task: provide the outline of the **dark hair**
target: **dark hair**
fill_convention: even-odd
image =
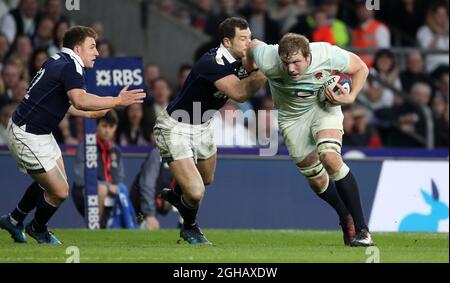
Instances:
[[[235,35],[236,31],[235,29],[237,28],[241,30],[247,29],[249,27],[248,23],[245,19],[238,17],[230,17],[225,20],[219,25],[219,29],[218,32],[220,41],[222,42],[224,38],[226,38],[233,39]]]
[[[379,71],[378,64],[377,64],[380,58],[385,57],[389,58],[391,60],[391,64],[388,71],[389,73],[393,71],[397,66],[397,61],[395,55],[388,49],[381,49],[375,54],[373,68],[375,68],[377,72]]]
[[[63,40],[63,47],[70,48],[68,49],[73,49],[76,45],[80,45],[84,42],[86,38],[91,37],[95,39],[96,41],[97,37],[97,34],[93,29],[89,27],[80,26],[76,26],[67,30],[64,35]]]
[[[109,125],[118,125],[119,121],[118,115],[116,111],[113,109],[111,109],[111,110],[107,112],[105,116],[102,117],[97,120],[97,124],[98,124],[102,121],[103,121]]]

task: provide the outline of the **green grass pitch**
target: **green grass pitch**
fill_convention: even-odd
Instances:
[[[191,246],[184,242],[178,244],[178,231],[174,230],[145,231],[139,230],[104,230],[100,231],[78,230],[54,230],[55,234],[65,244],[58,246],[38,245],[34,240],[29,238],[27,244],[14,244],[5,231],[0,230],[0,262],[45,262],[64,263],[71,256],[69,247],[74,246],[78,248],[81,263],[97,262],[114,263],[144,262],[149,263],[204,263],[302,263],[311,262],[316,263],[347,262],[364,263],[375,252],[361,248],[350,248],[343,245],[340,231],[261,230],[211,230],[205,229],[204,233],[214,245],[210,246]],[[372,233],[379,252],[379,259],[380,263],[403,262],[449,262],[449,238],[448,233]]]

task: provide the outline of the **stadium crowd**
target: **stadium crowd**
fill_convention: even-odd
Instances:
[[[217,28],[220,22],[230,16],[240,15],[248,20],[254,37],[275,44],[285,32],[294,32],[306,35],[312,41],[326,41],[354,51],[370,66],[370,76],[363,91],[359,96],[356,104],[343,109],[345,117],[344,127],[345,131],[344,146],[377,148],[386,147],[426,147],[425,138],[427,134],[426,110],[431,111],[434,123],[435,148],[447,148],[449,144],[449,75],[448,66],[449,34],[448,1],[405,0],[399,1],[380,0],[382,9],[376,11],[367,9],[366,1],[356,0],[282,0],[278,1],[256,0],[159,0],[154,2],[161,12],[210,36],[212,41],[200,47],[195,57],[218,45]],[[75,22],[64,14],[63,0],[46,0],[41,10],[37,0],[2,0],[0,6],[0,144],[5,144],[5,131],[9,118],[17,105],[23,98],[30,82],[45,60],[60,51],[63,33]],[[144,69],[144,80],[149,99],[142,105],[136,104],[124,109],[118,109],[119,121],[116,143],[121,146],[154,144],[152,132],[157,115],[178,94],[192,67],[186,64],[179,67],[178,81],[173,85],[161,75],[159,65],[147,64]],[[244,103],[228,102],[223,109],[234,111],[260,110],[260,115],[243,123],[239,120],[225,121],[219,114],[214,119],[222,125],[217,129],[236,135],[217,141],[218,146],[231,145],[248,146],[248,140],[240,142],[240,138],[252,131],[269,136],[269,132],[277,127],[276,118],[271,111],[273,107],[269,89],[265,88],[249,101]],[[79,145],[83,136],[83,124],[81,118],[66,116],[54,134],[60,144]],[[117,51],[104,36],[102,22],[90,24],[99,33],[98,48],[101,57],[125,55]],[[267,123],[257,123],[259,119],[265,119]],[[190,62],[195,58],[186,58],[186,62]],[[360,48],[367,48],[366,52],[361,52]]]

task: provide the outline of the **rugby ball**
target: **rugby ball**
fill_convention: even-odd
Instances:
[[[337,85],[338,84],[342,85],[345,88],[350,92],[351,88],[351,78],[346,74],[338,73],[331,76],[330,77],[325,83],[325,87],[327,87],[331,89],[337,94],[339,93],[339,89]]]

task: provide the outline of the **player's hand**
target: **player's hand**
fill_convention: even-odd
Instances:
[[[129,85],[126,85],[120,92],[118,96],[118,105],[116,106],[126,106],[124,107],[137,103],[143,103],[144,99],[146,96],[146,94],[143,89],[128,90]]]
[[[152,216],[147,216],[145,220],[145,227],[150,230],[156,230],[160,229],[160,225],[158,219],[156,217]]]
[[[257,66],[252,58],[250,58],[247,56],[242,58],[242,65],[248,73],[249,72],[250,72],[258,68],[257,67]]]
[[[331,88],[325,88],[325,95],[330,104],[335,105],[343,105],[350,104],[354,102],[355,98],[350,94],[348,89],[337,83],[337,87],[340,89],[336,95]]]

